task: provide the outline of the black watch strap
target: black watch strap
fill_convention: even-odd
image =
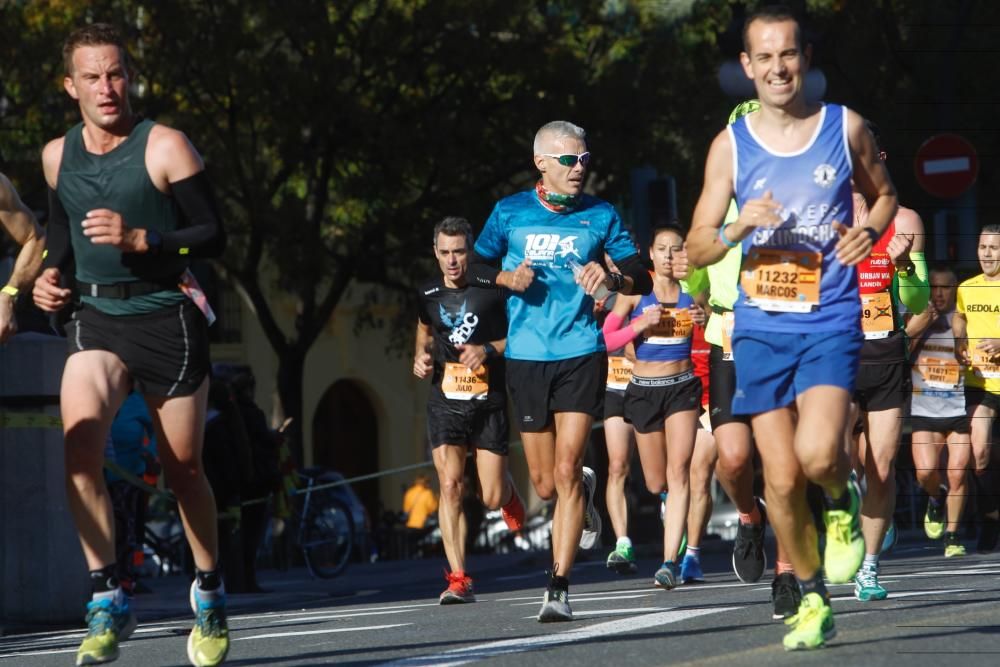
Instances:
[[[499,352],[491,342],[486,342],[482,346],[486,355],[486,358],[489,359],[495,358],[499,356]]]

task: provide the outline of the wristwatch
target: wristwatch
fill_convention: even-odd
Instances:
[[[482,346],[487,359],[491,359],[499,356],[499,352],[493,345],[491,342],[485,342]]]

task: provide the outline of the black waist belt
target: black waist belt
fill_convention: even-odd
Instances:
[[[141,281],[110,284],[94,284],[78,281],[77,284],[80,295],[99,298],[126,299],[168,290],[178,290],[179,277],[175,277],[158,281]]]
[[[732,308],[725,308],[712,304],[710,307],[711,311],[716,314],[722,315],[729,312],[733,312]]]

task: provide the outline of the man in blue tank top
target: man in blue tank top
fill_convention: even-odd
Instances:
[[[649,293],[652,283],[614,207],[582,192],[590,156],[583,129],[566,121],[554,121],[540,128],[534,139],[534,163],[541,176],[535,188],[499,200],[475,246],[476,261],[470,268],[471,283],[483,287],[498,285],[508,288],[507,382],[534,487],[541,499],[556,499],[552,528],[553,570],[538,619],[543,622],[572,620],[568,598],[569,575],[579,547],[592,548],[600,535],[600,516],[592,507],[596,481],[593,471],[581,466],[593,419],[602,417],[607,360],[594,315],[594,298],[603,298],[609,291]],[[606,251],[622,273],[607,273],[599,261]]]
[[[744,26],[743,70],[754,83],[762,109],[743,117],[716,137],[707,158],[705,180],[688,239],[689,261],[698,266],[719,262],[730,248],[742,243],[741,286],[736,302],[733,343],[737,380],[732,412],[750,415],[764,467],[769,517],[779,541],[787,548],[803,594],[799,611],[783,643],[788,650],[817,648],[836,633],[817,548],[817,537],[805,499],[807,480],[824,488],[826,533],[825,572],[831,582],[844,583],[852,579],[865,555],[859,522],[860,491],[849,480],[849,464],[844,447],[844,435],[862,340],[855,265],[865,258],[898,209],[895,190],[860,115],[838,105],[809,103],[804,96],[804,83],[811,52],[802,46],[799,22],[785,9],[764,9],[749,16]],[[851,178],[870,205],[866,226],[853,226]],[[732,196],[739,205],[738,221],[722,225]]]
[[[90,24],[71,33],[63,46],[66,92],[78,102],[83,122],[43,148],[43,169],[49,188],[48,254],[43,272],[34,283],[34,301],[44,311],[55,312],[70,304],[73,293],[62,285],[63,272],[74,262],[82,302],[67,325],[69,352],[62,379],[60,405],[64,428],[68,498],[89,568],[93,594],[87,608],[88,631],[77,652],[77,664],[106,663],[118,658],[119,645],[136,627],[135,615],[116,578],[112,510],[102,472],[104,446],[114,416],[132,388],[143,395],[152,414],[166,476],[177,499],[197,572],[189,597],[197,618],[186,647],[189,660],[196,665],[221,664],[229,648],[224,590],[218,565],[216,504],[201,464],[209,370],[207,320],[186,268],[189,259],[221,254],[225,239],[199,155],[182,132],[138,118],[129,105],[130,67],[123,39],[110,24]]]

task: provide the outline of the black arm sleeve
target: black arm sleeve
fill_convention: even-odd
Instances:
[[[226,242],[225,234],[205,170],[191,176],[170,184],[171,192],[188,224],[183,228],[162,234],[161,255],[182,255],[194,258],[218,257],[223,252]]]
[[[489,260],[479,255],[474,250],[469,265],[468,270],[468,274],[470,282],[473,286],[487,288],[496,287],[496,281],[497,277],[501,271],[499,265],[499,260]]]
[[[626,276],[632,278],[633,284],[631,294],[638,294],[647,295],[652,291],[653,287],[652,279],[649,274],[647,268],[637,255],[631,255],[620,262],[616,263],[621,273]]]
[[[68,216],[55,190],[50,187],[48,191],[48,219],[46,225],[46,247],[43,268],[58,268],[61,272],[65,272],[72,262],[73,258],[70,237]]]

